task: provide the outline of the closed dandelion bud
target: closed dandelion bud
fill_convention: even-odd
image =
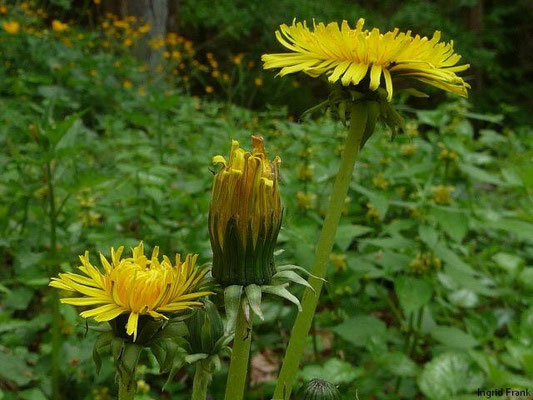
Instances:
[[[252,136],[253,149],[251,153],[242,149],[237,141],[233,140],[229,162],[221,155],[213,157],[213,162],[223,167],[215,174],[209,216],[209,230],[213,255],[213,276],[217,282],[223,286],[238,285],[246,286],[251,284],[262,285],[270,283],[275,271],[273,260],[273,254],[282,219],[282,208],[278,185],[280,160],[278,156],[271,162],[267,159],[262,137]]]
[[[189,332],[189,343],[193,354],[201,353],[211,355],[217,354],[222,347],[221,340],[224,336],[224,326],[220,315],[214,303],[208,300],[204,300],[204,308],[196,311],[193,316],[186,321]]]
[[[303,386],[298,393],[297,400],[340,400],[340,393],[336,387],[332,384],[327,381],[320,379],[315,378],[310,381]]]

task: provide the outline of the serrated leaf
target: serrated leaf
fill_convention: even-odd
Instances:
[[[395,291],[401,306],[404,311],[406,318],[412,313],[417,311],[427,304],[430,301],[432,293],[432,288],[430,284],[424,280],[407,276],[400,276],[395,280],[394,285]]]

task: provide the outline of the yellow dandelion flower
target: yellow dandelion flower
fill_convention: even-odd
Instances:
[[[213,277],[221,284],[225,286],[229,285],[268,284],[274,272],[273,253],[283,214],[278,181],[281,160],[278,156],[269,162],[262,137],[252,136],[252,152],[245,151],[236,140],[232,141],[229,162],[221,155],[213,156],[213,163],[222,166],[214,178],[209,217],[209,229],[213,254]]]
[[[61,32],[67,31],[69,28],[68,24],[62,22],[58,20],[53,20],[52,23],[52,28],[54,31]]]
[[[294,23],[290,26],[283,24],[276,33],[277,40],[292,52],[263,55],[264,69],[281,68],[281,76],[301,71],[313,77],[326,74],[331,84],[340,80],[343,86],[358,85],[365,77],[369,76],[369,89],[375,92],[380,86],[383,77],[390,102],[393,92],[392,77],[411,77],[444,90],[466,97],[469,86],[463,79],[455,74],[469,68],[469,64],[457,65],[461,56],[453,52],[453,42],[448,43],[440,42],[440,32],[436,31],[431,39],[417,35],[413,36],[411,31],[399,33],[399,28],[383,34],[376,28],[369,30],[363,29],[364,19],[360,18],[353,30],[345,20],[340,26],[336,23],[322,24],[313,24],[313,30],[309,29],[306,23]]]
[[[158,255],[158,247],[154,248],[151,259],[145,257],[143,242],[132,250],[132,257],[122,258],[123,246],[116,250],[111,249],[111,263],[100,253],[100,259],[104,272],[90,263],[88,251],[80,257],[81,263],[79,267],[84,275],[73,273],[60,273],[58,277],[52,279],[49,285],[56,288],[80,294],[82,297],[67,297],[60,300],[64,304],[79,306],[97,306],[79,313],[84,318],[93,317],[98,323],[112,320],[123,314],[129,314],[125,332],[136,340],[139,317],[145,315],[158,319],[169,319],[165,314],[188,310],[203,305],[197,300],[212,293],[208,291],[198,291],[208,270],[201,271],[195,264],[198,255],[188,254],[182,262],[180,255],[176,255],[175,266],[166,255],[160,263]]]
[[[3,30],[10,34],[16,34],[19,32],[20,28],[20,26],[18,22],[14,21],[6,21],[2,23],[2,26]]]

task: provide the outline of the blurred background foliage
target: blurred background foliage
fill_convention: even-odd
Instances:
[[[110,246],[132,246],[142,239],[150,250],[156,243],[166,252],[198,252],[202,263],[211,259],[206,225],[211,181],[211,156],[228,152],[231,137],[250,147],[250,133],[264,135],[270,154],[282,157],[282,193],[286,211],[277,260],[309,267],[340,155],[345,129],[329,115],[318,114],[299,121],[301,111],[317,102],[327,91],[326,83],[299,76],[277,79],[261,70],[260,54],[281,50],[272,32],[295,17],[328,21],[366,17],[368,26],[409,29],[429,35],[438,27],[473,67],[467,75],[473,89],[469,101],[435,92],[429,101],[398,97],[398,108],[407,119],[406,131],[393,141],[383,128],[367,143],[354,177],[331,260],[330,272],[298,382],[321,376],[339,385],[346,399],[423,399],[474,399],[477,388],[533,388],[533,166],[533,137],[530,122],[531,91],[530,48],[530,2],[436,1],[320,2],[316,1],[132,2],[59,0],[38,2],[0,1],[0,400],[41,400],[51,397],[52,320],[59,322],[60,381],[62,398],[104,400],[116,397],[111,361],[107,360],[97,377],[91,358],[94,335],[70,305],[54,309],[56,297],[46,286],[52,274],[77,268],[76,256],[87,250],[108,254]],[[258,323],[252,351],[249,399],[269,399],[294,318],[295,308],[267,299],[264,322]],[[138,373],[139,399],[189,399],[193,368],[183,368],[164,392],[156,361],[144,355]],[[227,362],[215,374],[210,397],[222,398]]]

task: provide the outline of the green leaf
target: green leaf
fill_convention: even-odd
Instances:
[[[366,346],[369,340],[374,337],[384,337],[386,332],[386,326],[384,322],[375,317],[367,315],[359,315],[351,318],[333,328],[332,330],[348,342],[361,347]]]
[[[460,164],[459,166],[461,170],[471,178],[475,180],[492,184],[498,186],[507,186],[507,184],[498,177],[483,170],[474,166],[466,164]]]
[[[373,231],[373,229],[369,227],[361,225],[340,225],[337,230],[335,241],[336,245],[343,251],[347,250],[354,238],[365,235],[367,233]]]
[[[431,210],[431,214],[434,216],[438,223],[447,234],[455,241],[460,243],[464,238],[468,231],[468,216],[466,213],[458,211],[453,211],[448,209],[437,207],[433,207]]]
[[[12,382],[19,386],[25,385],[32,381],[35,377],[32,371],[28,366],[25,361],[17,356],[5,353],[0,351],[0,376],[1,380]]]
[[[483,378],[482,374],[472,369],[470,359],[467,355],[453,352],[450,352],[439,355],[425,365],[423,371],[419,376],[417,381],[420,389],[429,400],[449,400],[455,398],[458,394],[470,392],[480,387],[483,382]]]
[[[404,311],[406,317],[412,313],[418,311],[430,301],[432,294],[432,288],[430,284],[422,279],[405,276],[400,276],[395,280],[394,285],[395,291],[401,306]]]
[[[503,252],[499,252],[493,256],[493,259],[497,265],[515,277],[519,273],[520,267],[523,267],[524,260],[520,257],[513,254]]]
[[[305,382],[315,378],[323,379],[335,385],[352,383],[357,377],[362,375],[362,370],[354,368],[350,363],[336,358],[330,358],[322,365],[307,365],[301,370],[300,375]]]
[[[430,248],[431,248],[438,242],[439,236],[438,231],[432,227],[428,225],[419,225],[418,232],[419,235],[421,240]]]
[[[401,352],[398,351],[390,353],[386,353],[378,360],[382,367],[392,374],[396,376],[409,377],[415,376],[418,372],[418,367],[416,363],[412,360],[405,354]]]
[[[449,326],[436,326],[431,332],[432,337],[439,342],[451,348],[460,349],[469,349],[474,347],[478,345],[478,341],[474,337],[458,328]]]

